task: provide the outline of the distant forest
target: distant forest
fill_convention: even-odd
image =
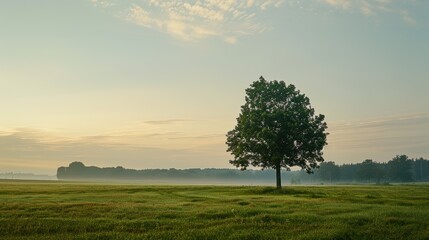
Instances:
[[[250,170],[242,171],[235,169],[218,169],[210,168],[202,169],[198,168],[188,169],[147,169],[143,170],[127,169],[119,166],[117,167],[101,168],[93,166],[86,166],[80,162],[73,162],[67,167],[60,167],[57,171],[57,178],[60,180],[91,180],[144,181],[148,180],[155,181],[168,181],[187,182],[192,181],[228,183],[247,183],[251,184],[264,183],[272,183],[275,179],[275,174],[274,170]],[[314,174],[308,174],[304,171],[283,171],[282,176],[284,183],[297,184],[304,183],[308,184],[329,183],[391,183],[414,182],[429,182],[429,160],[421,158],[416,159],[412,159],[405,155],[398,155],[386,163],[379,163],[369,159],[357,164],[347,164],[337,165],[333,162],[325,162],[321,163],[320,168],[316,169]]]

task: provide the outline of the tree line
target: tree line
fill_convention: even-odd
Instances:
[[[365,160],[360,163],[338,165],[333,162],[325,162],[321,163],[319,168],[315,169],[314,174],[307,174],[305,170],[293,171],[282,171],[282,178],[287,182],[294,184],[305,183],[309,184],[326,183],[385,183],[416,182],[429,182],[429,160],[422,158],[412,159],[405,155],[398,155],[387,162],[376,162],[370,159]],[[246,182],[259,183],[269,183],[276,174],[273,169],[240,171],[236,169],[220,169],[210,168],[202,169],[198,168],[188,169],[147,169],[143,170],[127,169],[119,166],[115,167],[102,168],[93,166],[86,166],[80,162],[73,162],[67,167],[60,167],[57,171],[57,178],[60,180],[132,180],[164,180],[168,181],[193,180],[246,183]]]
[[[376,162],[370,159],[364,160],[363,162],[356,164],[349,164],[337,165],[333,162],[326,162],[322,163],[316,173],[321,180],[329,182],[366,182],[371,183],[394,182],[429,182],[429,160],[422,158],[418,158],[412,159],[405,155],[398,155],[386,163]]]

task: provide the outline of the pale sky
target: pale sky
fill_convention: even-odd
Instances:
[[[317,113],[325,114],[330,133],[324,159],[340,164],[360,162],[368,158],[381,162],[388,161],[397,154],[429,158],[429,1],[423,0],[260,0],[196,0],[83,0],[69,1],[47,0],[0,1],[0,172],[28,172],[54,175],[58,167],[77,161],[102,167],[121,166],[128,168],[234,168],[228,162],[231,158],[226,151],[225,134],[233,128],[244,100],[244,90],[262,75],[268,80],[281,80],[294,85],[309,97]]]

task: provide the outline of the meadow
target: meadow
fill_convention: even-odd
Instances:
[[[414,239],[429,239],[429,185],[382,185],[312,186],[286,186],[281,191],[268,187],[242,186],[166,186],[60,182],[52,181],[19,181],[5,180],[0,182],[0,239],[201,239]]]

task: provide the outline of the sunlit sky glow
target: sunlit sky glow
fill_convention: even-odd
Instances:
[[[283,80],[294,85],[308,96],[317,112],[326,115],[330,133],[324,159],[342,163],[360,162],[368,158],[378,161],[387,161],[397,154],[429,158],[429,2],[422,0],[313,0],[306,1],[270,0],[212,0],[198,1],[176,0],[131,0],[29,1],[1,1],[0,6],[0,110],[0,172],[26,172],[55,174],[57,167],[67,165],[72,161],[81,161],[88,165],[107,166],[123,166],[127,168],[232,168],[228,161],[231,157],[226,152],[225,135],[234,125],[244,99],[244,90],[262,75],[268,80]]]

